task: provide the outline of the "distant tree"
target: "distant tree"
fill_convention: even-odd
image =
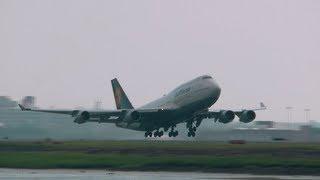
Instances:
[[[5,96],[0,96],[0,108],[13,108],[17,107],[17,102],[10,99],[9,97]]]

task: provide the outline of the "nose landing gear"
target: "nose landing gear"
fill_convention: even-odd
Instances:
[[[187,133],[188,137],[195,137],[195,133],[197,129],[197,127],[199,127],[201,123],[201,121],[196,121],[195,127],[194,124],[192,121],[188,121],[190,122],[187,122],[186,126],[188,130],[188,135]]]
[[[193,131],[189,131],[187,135],[189,136],[187,137],[195,137],[195,132]]]

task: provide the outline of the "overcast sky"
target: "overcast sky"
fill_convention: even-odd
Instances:
[[[143,1],[65,0],[30,0],[26,1],[0,0],[0,95],[8,95],[18,100],[27,95],[37,96],[37,104],[41,107],[73,108],[80,105],[89,108],[93,106],[94,100],[101,99],[105,108],[111,109],[115,107],[110,82],[112,78],[117,77],[135,106],[140,106],[149,101],[158,98],[179,84],[203,74],[211,74],[222,87],[222,96],[214,107],[219,108],[236,108],[256,106],[261,100],[269,107],[269,111],[258,113],[258,119],[283,121],[287,120],[285,107],[289,105],[294,107],[293,120],[298,121],[305,121],[303,108],[312,108],[311,118],[320,120],[320,80],[320,1],[292,0],[242,1],[238,0],[179,1],[166,0],[153,1],[147,0]]]

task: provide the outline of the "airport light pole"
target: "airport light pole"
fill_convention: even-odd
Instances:
[[[98,100],[94,102],[94,109],[97,110],[102,110],[102,102],[99,100]]]
[[[310,118],[310,113],[311,109],[307,108],[305,110],[304,108],[305,114],[306,122],[309,122],[311,126]]]
[[[292,121],[292,111],[293,107],[289,106],[286,107],[286,108],[288,115],[287,114],[288,122],[288,128],[290,128],[290,124],[292,123],[291,119]]]
[[[312,125],[312,122],[310,120],[310,113],[311,109],[307,108],[305,110],[304,108],[305,114],[306,122],[309,123],[310,128],[309,126],[310,129]],[[310,142],[312,140],[312,136],[310,130],[308,132],[308,138]]]

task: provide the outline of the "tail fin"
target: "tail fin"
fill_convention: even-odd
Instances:
[[[133,107],[127,96],[123,90],[117,79],[116,78],[112,80],[111,81],[111,82],[113,90],[115,101],[117,109],[133,109]]]

